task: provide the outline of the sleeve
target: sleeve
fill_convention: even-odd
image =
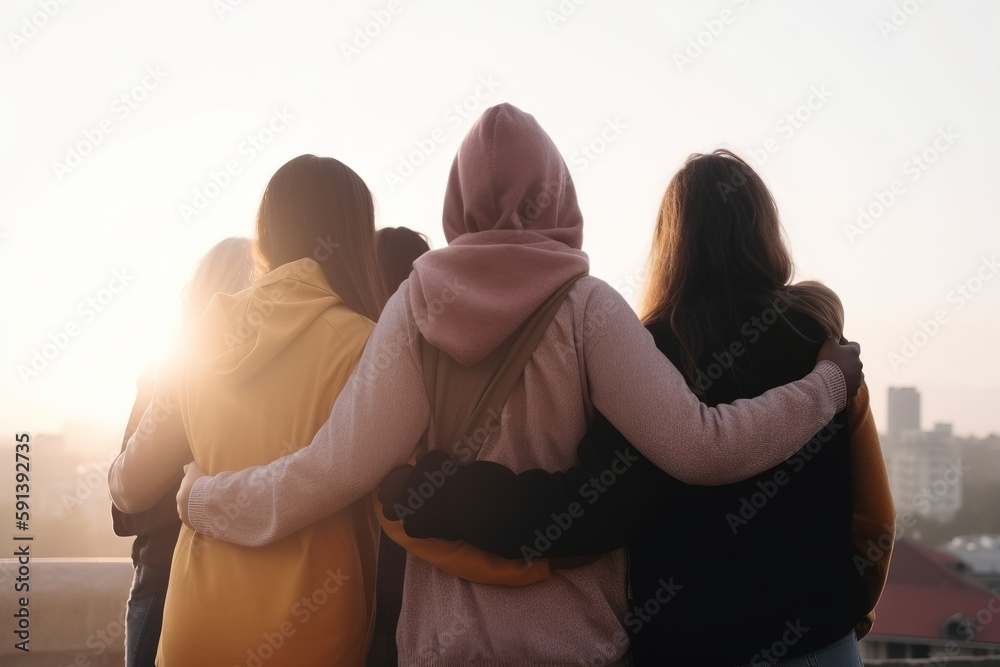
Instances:
[[[125,448],[113,462],[108,474],[109,488],[113,502],[118,509],[131,515],[151,509],[178,483],[183,474],[182,469],[192,458],[181,418],[175,380],[169,377],[156,383],[153,397],[143,413],[135,432],[129,438]]]
[[[435,451],[420,458],[415,466],[409,467],[403,488],[382,495],[393,499],[392,515],[401,516],[405,532],[412,537],[460,540],[505,558],[529,561],[541,555],[547,558],[568,558],[608,553],[624,546],[635,528],[643,505],[645,476],[652,466],[635,452],[630,445],[606,419],[598,415],[577,449],[580,465],[563,472],[549,472],[537,469],[517,474],[498,464],[481,460],[457,467],[443,452]],[[541,552],[537,550],[538,532],[561,517],[565,523],[567,514],[572,521],[558,540],[553,541]],[[436,492],[426,497],[418,492],[419,485],[436,477],[446,480]]]
[[[172,486],[161,499],[149,510],[133,514],[124,513],[112,504],[111,508],[113,523],[113,529],[116,535],[124,537],[131,536],[148,535],[178,523],[178,519],[174,497],[176,489]],[[137,396],[131,412],[121,445],[121,452],[124,452],[129,440],[136,431],[143,416],[152,399],[154,385],[152,368],[144,371],[138,382]]]
[[[721,485],[746,479],[780,463],[824,426],[840,410],[846,407],[846,385],[840,369],[832,362],[822,361],[803,379],[771,390],[754,399],[740,399],[729,405],[705,406],[690,390],[680,373],[656,347],[650,333],[639,323],[630,307],[617,292],[604,283],[590,294],[582,333],[586,367],[592,402],[631,443],[656,466],[685,484]]]
[[[137,383],[137,395],[127,423],[121,445],[120,453],[124,452],[130,438],[136,431],[143,415],[152,398],[152,379],[145,371]],[[137,515],[126,514],[112,504],[111,508],[113,523],[113,528],[116,535],[124,537],[138,535],[140,530],[136,520]]]
[[[483,551],[463,542],[434,539],[420,539],[411,537],[404,531],[402,523],[385,517],[377,491],[373,491],[371,498],[381,525],[387,536],[411,554],[452,575],[475,583],[514,586],[529,585],[550,577],[548,562],[542,558],[529,562],[511,560]]]
[[[895,533],[895,511],[886,467],[876,427],[870,408],[868,387],[863,383],[857,395],[850,401],[848,417],[851,446],[851,467],[854,509],[852,535],[854,550],[858,557],[855,561],[862,568],[868,590],[869,605],[865,617],[856,628],[859,638],[868,634],[874,622],[874,610],[886,583]],[[872,543],[878,545],[880,556],[873,561],[868,554]]]
[[[391,469],[404,463],[428,425],[429,409],[421,373],[414,356],[404,290],[399,290],[388,302],[366,346],[359,363],[335,403],[330,416],[306,448],[265,465],[199,478],[193,485],[188,504],[190,523],[198,532],[243,546],[264,546],[341,509],[373,490]],[[226,522],[213,522],[211,518],[234,506],[242,509],[236,519]]]

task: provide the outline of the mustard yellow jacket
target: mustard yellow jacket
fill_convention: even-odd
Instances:
[[[157,664],[166,667],[265,664],[269,667],[312,665],[362,665],[373,626],[378,524],[367,498],[263,548],[245,548],[210,538],[182,526],[173,558]],[[283,265],[262,277],[248,290],[234,296],[217,294],[203,317],[196,342],[178,382],[178,407],[193,459],[210,475],[262,465],[306,446],[329,415],[334,402],[359,359],[374,324],[348,309],[329,287],[318,264],[309,258]],[[248,510],[236,503],[212,521],[226,522]]]

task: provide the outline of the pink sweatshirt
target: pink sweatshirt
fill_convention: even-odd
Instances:
[[[449,181],[444,220],[450,247],[425,254],[384,310],[355,371],[310,446],[268,465],[198,479],[189,500],[189,517],[197,531],[248,547],[267,544],[345,507],[376,487],[391,469],[404,463],[425,430],[434,443],[421,361],[421,335],[464,363],[473,363],[490,351],[566,278],[586,269],[586,256],[579,251],[583,222],[563,159],[534,119],[507,104],[489,109],[464,140]],[[576,464],[576,450],[596,407],[651,461],[684,483],[721,484],[744,479],[772,467],[793,453],[847,404],[843,376],[832,362],[822,362],[804,379],[753,399],[709,409],[694,396],[622,297],[602,280],[587,276],[576,282],[535,352],[476,457],[520,471],[531,468],[562,471]],[[584,568],[555,571],[548,580],[520,588],[471,583],[448,574],[409,554],[407,562],[403,606],[396,637],[401,665],[599,665],[620,663],[629,647],[620,621],[626,610],[624,555],[620,550]],[[213,525],[211,519],[234,506],[243,508],[236,518]]]

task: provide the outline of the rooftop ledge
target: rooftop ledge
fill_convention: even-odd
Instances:
[[[124,664],[124,632],[125,604],[131,584],[133,572],[131,560],[126,558],[103,559],[97,558],[63,559],[30,558],[28,577],[29,591],[18,591],[19,563],[13,558],[0,559],[0,639],[0,663],[6,667],[96,667],[108,665],[119,667]],[[20,603],[22,597],[27,598],[29,642],[30,654],[16,648]]]
[[[132,562],[126,558],[30,559],[29,591],[16,592],[19,564],[15,558],[0,559],[0,663],[6,667],[86,667],[121,666],[124,662],[124,631],[125,605],[133,574]],[[869,660],[866,667],[939,667],[1000,667],[1000,656],[919,659],[915,660],[891,659]],[[30,654],[15,648],[19,599],[22,595],[28,598]]]

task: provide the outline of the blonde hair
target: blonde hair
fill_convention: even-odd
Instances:
[[[189,322],[202,314],[216,293],[234,294],[250,286],[257,273],[257,264],[254,257],[252,241],[248,238],[238,237],[231,237],[219,242],[208,251],[200,261],[196,270],[186,289],[184,310],[186,318]]]
[[[801,282],[784,287],[784,293],[790,302],[793,309],[809,316],[820,324],[828,336],[839,340],[843,338],[844,326],[844,311],[842,302],[834,291],[820,282],[810,280]]]

